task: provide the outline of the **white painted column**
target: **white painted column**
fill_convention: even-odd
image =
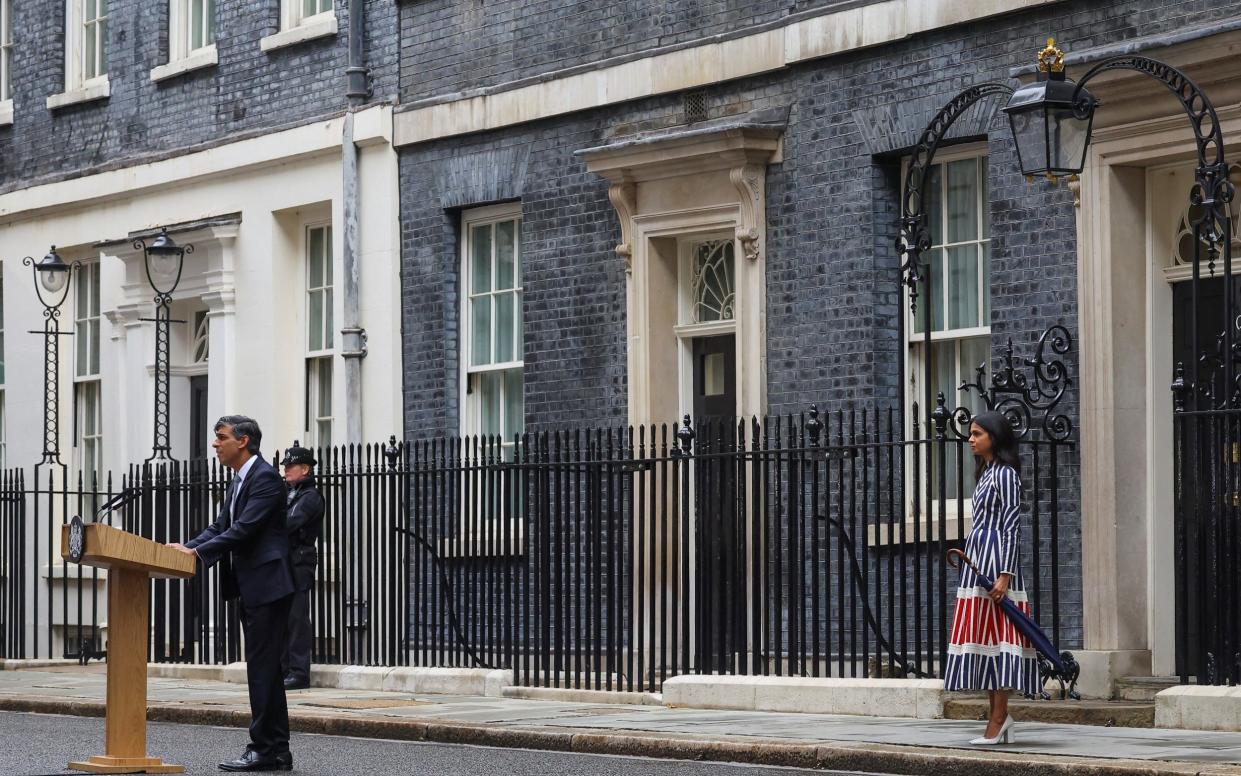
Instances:
[[[1146,215],[1145,172],[1140,168],[1114,167],[1095,153],[1082,180],[1078,220],[1080,369],[1081,373],[1081,515],[1083,626],[1082,693],[1089,696],[1111,696],[1116,677],[1149,674],[1146,479],[1147,474],[1146,395],[1146,252],[1134,249],[1132,235],[1144,232]]]
[[[211,255],[214,260],[204,274],[207,291],[201,295],[208,309],[209,331],[208,386],[207,412],[209,421],[235,411],[237,399],[236,338],[237,334],[235,278],[238,226],[231,226],[213,228],[211,235],[218,243]]]

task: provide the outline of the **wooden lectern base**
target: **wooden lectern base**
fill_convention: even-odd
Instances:
[[[178,551],[105,525],[93,524],[84,529],[82,562],[109,569],[108,588],[109,637],[107,647],[107,673],[105,739],[105,754],[70,763],[69,769],[93,773],[183,773],[184,766],[168,764],[146,755],[147,667],[150,577],[187,577],[194,575],[196,560]],[[62,530],[62,555],[67,558],[70,546],[69,525]]]
[[[93,773],[118,774],[141,773],[182,773],[186,770],[184,766],[163,763],[159,758],[135,757],[115,757],[103,755],[90,757],[87,761],[69,763],[69,769]]]

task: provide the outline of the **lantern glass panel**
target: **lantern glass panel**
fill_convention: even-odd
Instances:
[[[1071,108],[1058,108],[1051,112],[1052,143],[1051,147],[1053,152],[1051,170],[1056,171],[1074,173],[1080,172],[1083,166],[1085,153],[1090,134],[1090,118],[1077,118]]]
[[[152,251],[147,253],[147,260],[152,282],[158,292],[169,293],[177,278],[180,260],[180,253],[169,251]]]
[[[1009,116],[1022,173],[1026,175],[1041,174],[1048,169],[1048,157],[1046,117],[1040,104],[1029,109],[1010,112]]]
[[[68,275],[67,271],[58,270],[40,272],[40,277],[41,283],[46,290],[54,294],[58,293],[64,289]]]

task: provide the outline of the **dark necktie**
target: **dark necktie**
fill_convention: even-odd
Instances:
[[[238,478],[234,477],[230,481],[226,490],[225,499],[228,509],[228,518],[226,528],[233,522],[234,516],[233,511],[235,503],[235,493],[238,488]]]

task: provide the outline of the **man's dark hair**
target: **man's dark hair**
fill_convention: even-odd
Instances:
[[[254,455],[259,455],[262,435],[261,429],[256,421],[249,417],[238,415],[227,415],[219,418],[212,429],[217,432],[223,427],[230,427],[234,438],[239,439],[244,436],[248,438],[247,449]]]

